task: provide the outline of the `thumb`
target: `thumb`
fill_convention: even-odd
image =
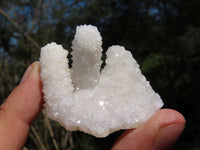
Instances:
[[[31,66],[29,66],[24,75],[20,83],[12,92],[6,100],[0,107],[0,149],[18,149],[22,148],[25,142],[28,135],[30,125],[40,111],[42,107],[42,102],[43,104],[42,97],[41,87],[40,76],[40,69],[39,64],[38,62],[34,62]]]
[[[134,130],[129,130],[124,133],[117,141],[114,146],[112,150],[120,150],[124,149],[129,150],[167,150],[173,145],[180,135],[184,129],[185,121],[184,117],[178,112],[174,110],[170,109],[163,109],[161,110],[160,110],[156,113],[142,126],[141,127]]]

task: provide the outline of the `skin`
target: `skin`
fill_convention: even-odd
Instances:
[[[36,117],[40,112],[42,108],[43,102],[43,96],[41,90],[42,88],[40,78],[40,68],[38,62],[34,62],[33,64],[29,66],[24,75],[20,83],[12,92],[6,100],[0,107],[0,149],[13,150],[18,150],[22,149],[25,143],[29,133],[30,126]],[[178,112],[174,110],[170,109],[162,109],[157,112],[142,126],[138,128],[125,131],[119,138],[113,146],[111,150],[139,150],[166,150],[170,148],[178,138],[182,132],[184,128],[185,124],[185,120],[183,116]]]

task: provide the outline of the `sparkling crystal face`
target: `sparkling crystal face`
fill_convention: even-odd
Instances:
[[[121,46],[112,46],[107,51],[106,65],[100,73],[102,45],[102,39],[96,27],[89,25],[78,26],[73,42],[72,49],[73,62],[71,70],[68,66],[68,61],[67,59],[68,51],[55,43],[51,43],[42,48],[40,57],[41,73],[41,77],[43,84],[44,99],[48,117],[59,122],[68,130],[79,130],[98,137],[104,137],[111,133],[120,129],[126,129],[135,128],[141,125],[159,109],[162,107],[163,103],[158,94],[154,92],[149,83],[142,74],[137,63],[132,56],[132,54]]]

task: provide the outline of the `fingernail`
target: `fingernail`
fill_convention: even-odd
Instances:
[[[26,80],[30,73],[32,69],[32,65],[30,65],[26,70],[20,82],[20,84],[24,82]]]
[[[27,69],[24,74],[20,82],[20,85],[22,83],[30,76],[34,78],[39,78],[40,71],[39,62],[37,61],[33,63],[27,68]]]
[[[30,73],[30,76],[34,78],[40,78],[40,66],[38,61],[37,61],[33,63],[32,63],[31,67],[32,65],[32,69]]]
[[[172,146],[176,141],[181,134],[184,129],[185,125],[183,124],[171,124],[173,125],[169,125],[161,128],[158,132],[155,138],[154,147],[155,150],[167,150],[171,148]]]

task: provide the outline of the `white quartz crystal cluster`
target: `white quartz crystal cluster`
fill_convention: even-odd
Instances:
[[[73,60],[72,69],[69,68],[67,56],[69,52],[62,47],[62,46],[52,42],[41,49],[40,61],[41,69],[41,77],[43,84],[43,90],[46,108],[48,117],[57,121],[67,129],[72,131],[79,130],[97,137],[104,137],[113,132],[120,129],[126,129],[135,128],[141,125],[157,111],[162,107],[163,103],[158,94],[154,92],[149,83],[141,73],[139,66],[129,51],[125,50],[123,46],[111,46],[107,51],[106,66],[100,71],[102,46],[102,39],[96,27],[89,25],[77,26],[75,37],[73,41],[72,51]]]

